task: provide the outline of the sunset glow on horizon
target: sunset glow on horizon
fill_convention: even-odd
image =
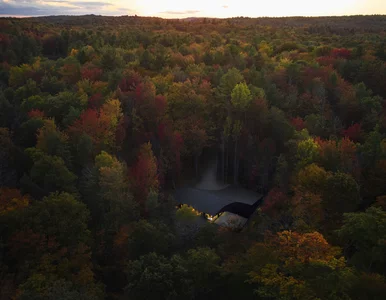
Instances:
[[[125,15],[156,16],[166,18],[207,17],[214,17],[221,18],[241,16],[255,17],[268,16],[272,17],[289,16],[329,16],[352,15],[386,14],[386,0],[328,0],[316,2],[311,1],[299,0],[288,1],[286,0],[255,1],[245,0],[206,0],[186,1],[166,0],[162,1],[152,0],[126,0],[122,1],[114,0],[85,0],[81,1],[71,0],[53,0],[49,1],[37,0],[0,0],[0,15],[28,16],[47,15],[82,15],[87,14],[110,15]]]

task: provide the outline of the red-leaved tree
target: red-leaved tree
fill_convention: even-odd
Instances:
[[[289,199],[286,194],[285,194],[277,188],[274,188],[269,192],[267,196],[264,200],[264,203],[261,208],[262,212],[263,212],[273,218],[277,217],[281,212],[286,210],[289,204]]]
[[[136,162],[130,171],[130,181],[131,189],[133,193],[135,199],[141,206],[144,213],[145,207],[145,203],[150,192],[158,192],[159,184],[157,168],[157,161],[152,151],[150,143],[146,143],[140,147]]]
[[[345,130],[343,131],[343,135],[348,138],[355,142],[359,142],[362,141],[364,132],[363,131],[361,125],[362,124],[356,123],[352,125]]]
[[[292,118],[291,120],[291,124],[294,126],[297,131],[300,131],[306,127],[305,123],[303,119],[299,117],[295,117],[297,118]]]

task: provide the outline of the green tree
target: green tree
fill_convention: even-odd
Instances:
[[[237,120],[236,120],[233,125],[232,132],[232,138],[233,136],[235,146],[234,151],[234,166],[233,170],[234,174],[234,184],[237,184],[238,178],[239,163],[238,156],[238,144],[239,138],[241,134],[242,129],[242,125],[241,121]]]
[[[26,148],[35,146],[37,141],[37,134],[40,128],[44,127],[44,120],[40,118],[32,118],[21,124],[20,128],[16,131],[16,137],[17,143],[21,146]]]
[[[383,137],[384,136],[380,133],[380,129],[379,126],[376,126],[373,131],[370,132],[367,137],[364,144],[360,146],[360,150],[362,154],[363,158],[363,165],[366,167],[372,167],[382,156],[382,149],[381,144]]]
[[[64,191],[72,193],[76,193],[76,189],[74,183],[77,178],[67,167],[63,159],[57,156],[51,156],[44,153],[40,150],[32,148],[27,148],[26,152],[31,158],[33,162],[29,175],[31,179],[39,188],[43,190],[47,193],[59,191]]]
[[[322,193],[323,198],[322,202],[326,210],[329,211],[329,215],[333,217],[335,214],[335,216],[343,214],[345,212],[351,212],[356,210],[361,201],[359,186],[353,177],[349,174],[338,172],[333,174],[327,178],[325,188],[323,194]]]
[[[137,221],[133,226],[133,230],[129,237],[128,244],[129,254],[130,258],[135,259],[143,255],[153,252],[160,254],[167,254],[171,248],[175,238],[167,226],[161,223],[155,224],[154,225],[150,223],[145,220]]]
[[[242,113],[246,112],[251,102],[252,98],[252,97],[251,93],[248,87],[245,83],[239,83],[234,87],[231,93],[231,102],[234,108]]]
[[[17,154],[17,149],[12,141],[12,135],[8,128],[0,128],[0,186],[5,186],[14,184],[15,169],[15,165],[17,156],[15,156],[15,151]]]
[[[127,173],[127,169],[125,164],[120,162],[114,157],[103,151],[95,158],[95,165],[98,171],[100,193],[103,203],[103,207],[102,212],[104,212],[104,217],[107,222],[106,227],[117,231],[122,225],[134,220],[138,217],[138,209],[128,188]]]
[[[44,120],[44,126],[38,130],[36,148],[43,151],[45,153],[52,156],[57,156],[62,158],[66,162],[69,167],[71,159],[68,143],[68,136],[58,130],[54,121],[52,120]]]
[[[110,46],[106,46],[101,49],[100,65],[102,69],[108,71],[113,70],[117,68],[119,68],[123,66],[123,61],[122,57],[118,52],[116,48]]]
[[[294,129],[288,121],[284,114],[284,112],[276,107],[272,106],[269,111],[268,116],[268,126],[267,130],[269,130],[270,136],[280,145],[278,146],[282,146],[290,139],[291,139],[294,133]]]
[[[274,179],[275,185],[281,189],[286,190],[288,186],[289,180],[289,168],[288,163],[285,156],[282,153],[278,158],[276,164],[276,170]]]
[[[343,217],[343,225],[337,232],[340,239],[345,245],[348,255],[349,263],[361,270],[369,272],[370,271],[380,272],[385,274],[386,260],[386,247],[385,243],[386,239],[386,212],[379,208],[371,207],[364,212],[346,213]]]
[[[79,93],[75,93],[68,91],[63,91],[54,96],[48,96],[45,102],[46,106],[45,107],[45,112],[47,116],[54,118],[59,125],[62,121],[68,114],[72,108],[83,110],[87,104],[87,96],[83,95]]]
[[[38,232],[50,237],[55,238],[62,246],[74,246],[84,242],[86,244],[90,242],[90,232],[88,229],[87,225],[89,218],[89,212],[84,204],[76,200],[73,195],[66,193],[54,193],[49,196],[42,199],[43,200],[32,205],[25,212],[23,223],[35,232]]]
[[[386,298],[386,282],[385,277],[379,274],[373,273],[365,273],[365,272],[358,275],[353,282],[353,286],[350,292],[351,299],[356,300],[363,300],[361,299],[370,300],[370,299],[379,300]]]
[[[317,159],[319,152],[319,145],[311,138],[307,138],[309,139],[299,141],[297,145],[296,159],[297,161],[297,169],[300,169],[310,164],[314,163]]]
[[[202,299],[214,297],[219,288],[220,280],[220,258],[213,249],[205,247],[203,248],[190,249],[187,253],[186,257],[180,260],[179,264],[188,271],[190,278],[193,284],[193,299]]]
[[[176,218],[182,221],[194,221],[198,216],[199,218],[199,213],[198,213],[192,208],[185,204],[184,203],[176,212]]]
[[[216,93],[218,97],[222,100],[224,104],[228,105],[231,100],[231,95],[233,90],[238,83],[242,82],[244,78],[243,77],[239,70],[235,69],[237,68],[232,68],[226,73],[221,77],[220,83],[217,89]]]
[[[181,265],[176,257],[169,260],[164,257],[153,252],[143,256],[139,259],[128,263],[126,270],[128,284],[125,288],[125,294],[128,299],[148,300],[165,299],[171,300],[176,299],[191,299],[190,290],[191,292],[191,283],[188,278],[188,271]]]

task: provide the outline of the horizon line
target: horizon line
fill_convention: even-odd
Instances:
[[[74,14],[46,15],[12,15],[0,14],[0,18],[13,18],[17,19],[22,18],[31,18],[54,17],[84,17],[88,16],[105,17],[128,17],[151,18],[155,18],[167,20],[174,19],[229,19],[246,18],[250,19],[269,18],[315,18],[338,17],[336,18],[343,17],[355,17],[378,16],[386,16],[386,14],[358,14],[336,15],[325,15],[315,16],[299,15],[267,16],[258,16],[254,17],[239,15],[241,16],[227,17],[198,16],[172,17],[167,18],[153,15],[154,16],[138,15],[137,14],[131,15],[114,15],[92,14],[86,14],[78,15]]]

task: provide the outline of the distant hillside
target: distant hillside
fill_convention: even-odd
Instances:
[[[210,18],[198,18],[192,17],[180,19],[165,19],[157,17],[123,16],[114,17],[110,16],[90,15],[82,16],[50,16],[26,18],[23,20],[35,21],[35,22],[67,25],[74,26],[80,25],[85,26],[90,25],[94,26],[103,25],[139,25],[143,24],[150,25],[154,23],[160,24],[162,22],[166,22],[169,24],[177,24],[183,22],[188,22],[196,24],[219,24],[224,23],[228,25],[250,26],[291,27],[295,28],[304,27],[309,29],[313,32],[325,31],[338,34],[345,33],[362,32],[381,32],[386,30],[386,15],[380,15],[359,16],[323,17],[262,17],[258,18],[240,17],[224,19]],[[321,30],[323,28],[326,30]]]

